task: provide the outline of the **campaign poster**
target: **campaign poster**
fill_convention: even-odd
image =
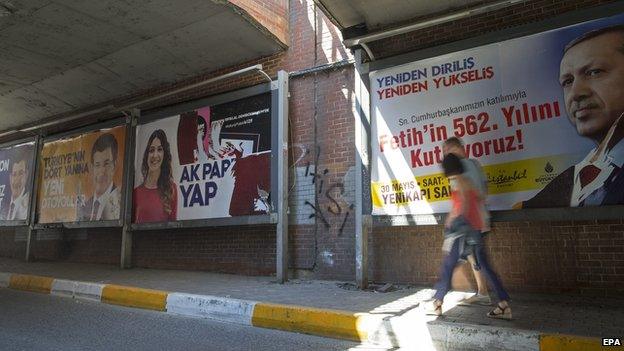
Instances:
[[[266,93],[218,105],[207,106],[137,126],[136,133],[135,172],[133,199],[133,223],[141,223],[216,218],[247,215],[265,214],[270,212],[271,114],[271,93]]]
[[[121,211],[121,193],[124,168],[125,126],[113,127],[44,143],[39,161],[40,169],[40,178],[37,207],[38,223],[52,223],[119,220]]]
[[[443,143],[449,137],[459,137],[465,145],[465,156],[480,161],[488,180],[488,205],[491,210],[531,208],[596,206],[624,204],[624,141],[624,120],[621,116],[624,111],[624,33],[620,27],[624,22],[624,15],[617,15],[510,40],[448,54],[370,73],[372,129],[372,168],[371,191],[374,215],[430,214],[450,211],[450,186],[442,171]]]
[[[34,141],[3,148],[0,148],[0,221],[6,221],[27,220],[30,209],[30,202],[32,189],[31,180],[33,159],[35,152],[35,144]]]

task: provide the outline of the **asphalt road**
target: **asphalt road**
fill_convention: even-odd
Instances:
[[[128,308],[47,295],[24,292],[0,288],[0,350],[112,350],[116,351],[129,350],[258,350],[348,350],[357,347],[357,343],[306,335],[218,322],[202,319],[174,316],[163,313]]]

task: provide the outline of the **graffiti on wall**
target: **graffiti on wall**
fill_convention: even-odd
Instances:
[[[308,161],[302,164],[304,159],[310,154],[310,150],[303,145],[295,144],[295,185],[291,192],[291,203],[294,210],[291,214],[291,220],[295,224],[313,224],[317,222],[322,224],[326,230],[331,231],[336,230],[338,235],[342,235],[348,220],[353,214],[353,179],[352,168],[347,172],[342,180],[336,180],[331,171],[327,168],[317,167],[322,152],[321,148],[317,147],[314,163]]]

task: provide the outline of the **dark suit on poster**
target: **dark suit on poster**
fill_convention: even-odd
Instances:
[[[567,169],[550,182],[548,185],[532,198],[522,203],[522,208],[566,207],[570,206],[572,194],[574,186],[574,166]],[[624,204],[624,171],[620,168],[613,176],[613,180],[609,184],[605,185],[606,194],[600,205],[611,205]]]
[[[93,214],[94,218],[91,218],[93,210],[94,198],[93,196],[86,200],[85,203],[77,207],[77,221],[82,221],[116,220],[119,219],[120,209],[120,196],[119,189],[113,185],[103,204],[99,204],[102,206],[102,213],[99,217],[97,212]]]

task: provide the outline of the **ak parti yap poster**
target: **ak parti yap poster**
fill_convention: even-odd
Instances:
[[[271,115],[271,93],[266,93],[218,105],[206,106],[137,126],[136,134],[135,169],[133,200],[133,222],[138,223],[215,218],[248,215],[266,214],[270,212]]]

